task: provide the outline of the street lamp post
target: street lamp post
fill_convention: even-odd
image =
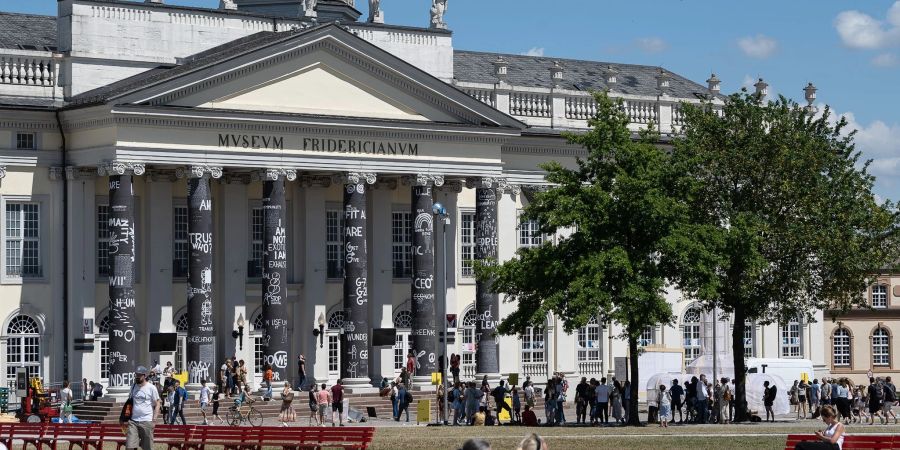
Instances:
[[[450,219],[444,206],[440,202],[435,202],[432,209],[433,215],[440,220],[442,227],[442,259],[443,269],[442,274],[443,282],[442,305],[443,315],[442,319],[443,325],[443,337],[442,360],[441,383],[445,389],[443,397],[443,405],[438,406],[443,408],[444,425],[448,424],[449,406],[448,402],[449,390],[447,384],[447,373],[449,362],[446,353],[448,340],[447,316],[447,251],[446,228]]]

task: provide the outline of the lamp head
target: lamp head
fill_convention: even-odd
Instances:
[[[446,215],[446,210],[441,203],[437,202],[433,204],[432,210],[434,215]]]
[[[241,312],[236,322],[237,326],[241,328],[243,328],[245,325],[245,320]]]
[[[324,327],[326,323],[326,321],[324,313],[320,313],[319,318],[318,316],[317,322],[320,327]]]

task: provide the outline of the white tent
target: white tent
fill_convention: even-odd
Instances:
[[[773,404],[773,410],[775,414],[786,414],[790,412],[790,408],[787,384],[778,375],[764,374],[747,374],[746,383],[746,397],[750,411],[755,412],[764,418],[765,412],[763,400],[764,382],[768,381],[777,388],[776,398]],[[659,373],[650,377],[647,386],[647,400],[648,406],[656,406],[658,399],[660,385],[665,385],[668,390],[672,386],[672,380],[678,380],[679,384],[683,386],[685,381],[690,381],[692,377],[700,375],[680,373]],[[730,374],[725,374],[726,377],[731,378]],[[706,376],[710,381],[712,377]]]

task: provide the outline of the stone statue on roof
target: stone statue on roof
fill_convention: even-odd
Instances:
[[[236,10],[238,9],[236,3],[232,0],[220,0],[219,7],[219,9],[226,10]]]
[[[304,17],[311,18],[317,17],[316,7],[317,3],[317,0],[303,0],[304,10]]]
[[[369,0],[369,17],[368,21],[371,23],[384,23],[383,13],[380,7],[381,0]]]
[[[432,5],[430,10],[431,16],[431,20],[430,27],[440,29],[448,29],[447,24],[444,22],[443,17],[447,10],[447,6],[448,0],[432,0]]]

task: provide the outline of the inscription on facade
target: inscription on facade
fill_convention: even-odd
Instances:
[[[306,151],[335,153],[404,156],[418,156],[418,143],[375,141],[371,140],[338,139],[326,138],[304,137],[297,142],[288,142],[288,148]],[[285,150],[285,138],[282,136],[218,133],[218,147],[223,148]]]

